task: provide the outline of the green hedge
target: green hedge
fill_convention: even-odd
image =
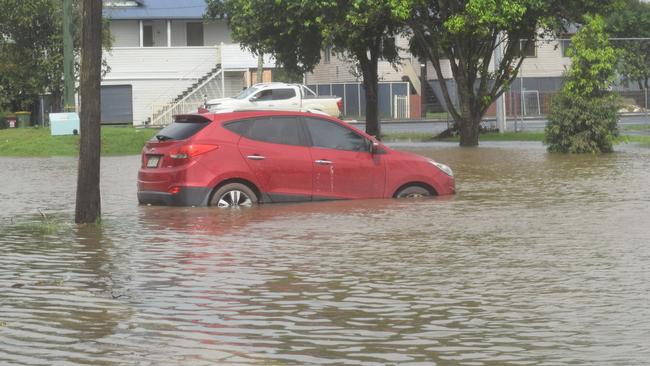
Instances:
[[[546,134],[545,141],[550,152],[575,153],[592,153],[611,152],[618,133],[617,125],[619,117],[617,113],[620,103],[619,98],[611,92],[598,97],[584,98],[562,92],[552,99],[550,112],[548,117],[549,122],[545,130]]]

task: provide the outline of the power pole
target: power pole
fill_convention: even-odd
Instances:
[[[80,224],[98,223],[101,215],[100,180],[100,154],[101,144],[100,135],[101,131],[100,118],[101,94],[100,95],[101,73],[102,47],[102,0],[83,0],[82,15],[83,22],[81,48],[80,96],[81,100],[80,125],[80,145],[75,214],[75,223]]]
[[[496,120],[499,133],[506,133],[506,123],[505,106],[505,102],[504,93],[501,93],[496,102]],[[502,43],[503,35],[499,34],[496,41],[497,42],[497,46],[494,53],[495,63],[495,70],[497,70],[502,60],[501,41]]]
[[[419,60],[420,68],[420,84],[421,92],[420,90],[421,110],[421,118],[426,120],[426,115],[428,110],[427,105],[427,96],[426,91],[427,93],[426,83],[428,83],[427,72],[427,59],[422,59],[424,60]]]
[[[64,112],[75,112],[75,83],[73,71],[74,64],[73,53],[72,17],[72,13],[73,9],[72,4],[72,0],[63,0],[63,30],[64,52]]]
[[[257,73],[256,78],[257,76],[257,83],[262,83],[263,81],[264,62],[264,58],[263,53],[260,52],[258,56],[258,60]]]

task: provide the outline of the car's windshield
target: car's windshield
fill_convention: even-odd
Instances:
[[[234,97],[234,99],[244,99],[258,91],[258,88],[254,87],[249,87],[241,92],[240,94]]]

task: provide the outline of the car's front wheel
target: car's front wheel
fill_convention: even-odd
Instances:
[[[432,196],[431,192],[425,188],[421,186],[408,186],[403,188],[396,193],[395,198],[414,198]]]
[[[230,183],[221,187],[214,193],[210,202],[210,206],[216,206],[220,208],[245,207],[250,207],[257,203],[258,199],[255,193],[246,185],[239,183]]]

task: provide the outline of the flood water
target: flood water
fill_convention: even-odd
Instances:
[[[617,153],[601,156],[568,156],[547,154],[540,143],[485,143],[478,149],[461,149],[452,144],[406,144],[399,147],[447,162],[456,172],[458,193],[455,197],[409,201],[373,200],[262,206],[238,210],[137,206],[135,179],[139,157],[106,157],[102,164],[103,224],[99,227],[72,226],[77,163],[75,158],[0,158],[0,365],[393,365],[646,365],[650,359],[650,149],[634,145],[619,146]]]

